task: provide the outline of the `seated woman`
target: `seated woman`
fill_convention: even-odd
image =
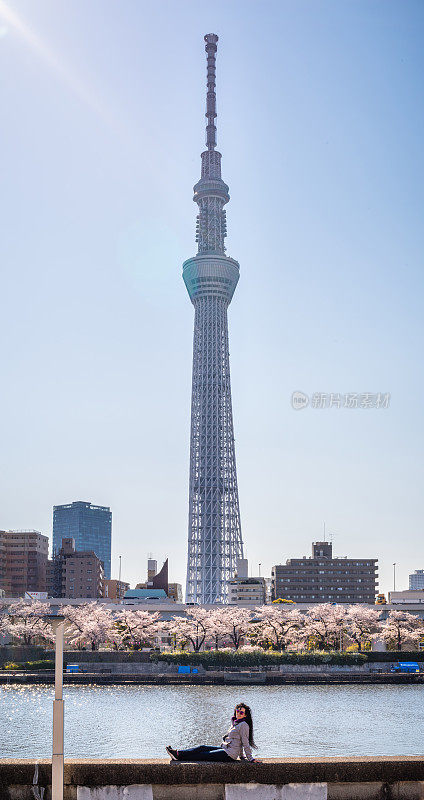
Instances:
[[[225,735],[219,747],[203,745],[193,748],[176,750],[169,746],[165,748],[171,758],[177,761],[198,761],[221,762],[231,762],[243,757],[243,749],[248,761],[253,762],[257,759],[253,757],[251,748],[256,748],[253,736],[253,726],[251,710],[246,704],[240,703],[235,708],[231,726]]]

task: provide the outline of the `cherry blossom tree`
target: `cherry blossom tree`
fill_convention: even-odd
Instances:
[[[331,649],[338,649],[341,644],[346,625],[346,609],[340,605],[334,605],[326,603],[314,605],[304,616],[304,626],[298,633],[297,638],[301,642],[310,644],[312,641],[318,649],[326,650]]]
[[[379,629],[379,620],[381,611],[377,609],[361,604],[354,604],[347,607],[346,620],[346,632],[348,639],[358,646],[358,651],[361,651],[364,644],[370,642]]]
[[[213,613],[201,608],[192,608],[185,617],[175,616],[166,626],[167,631],[178,641],[184,646],[191,645],[194,652],[199,652],[202,648],[208,635],[212,633],[214,626],[212,622]]]
[[[62,613],[68,622],[65,632],[67,641],[81,649],[85,644],[89,644],[93,650],[101,644],[111,644],[115,649],[119,649],[152,644],[159,629],[160,614],[156,612],[152,613],[138,609],[120,608],[119,613],[114,613],[100,603],[92,602],[74,606],[69,605],[62,608]]]
[[[236,650],[238,650],[244,639],[251,630],[252,610],[229,605],[224,607],[215,609],[211,616],[211,625],[214,636],[227,637],[230,641]]]
[[[226,646],[226,643],[223,642],[223,636],[219,626],[215,626],[213,625],[208,634],[206,643],[214,646],[212,647],[216,650],[220,649],[220,646]]]
[[[82,649],[84,645],[89,644],[93,650],[108,639],[109,632],[113,625],[113,619],[112,612],[101,604],[96,602],[91,602],[78,605],[70,605],[64,606],[61,610],[61,614],[64,616],[67,623],[65,630],[65,637],[69,644],[76,645],[78,649]]]
[[[383,622],[379,637],[383,639],[389,647],[391,649],[401,650],[409,647],[416,648],[424,634],[424,625],[423,620],[405,611],[395,611],[393,610],[389,612],[387,621]]]
[[[223,641],[225,634],[223,633],[222,628],[217,617],[218,608],[214,610],[211,610],[208,622],[208,630],[205,639],[204,646],[208,648],[217,650],[228,645],[228,642]]]
[[[139,609],[122,608],[119,613],[115,618],[114,623],[116,629],[122,643],[126,647],[152,646],[157,635],[164,626],[161,622],[159,613],[146,611]],[[112,639],[117,635],[110,631]]]
[[[40,641],[44,643],[54,641],[54,636],[52,627],[45,618],[51,613],[50,604],[39,601],[31,601],[19,600],[9,605],[1,620],[0,627],[1,632],[21,641],[25,645],[30,645]]]
[[[110,646],[115,650],[122,650],[126,649],[125,638],[125,629],[119,622],[115,615],[112,618],[112,623],[107,633],[107,637],[105,641],[106,648]]]
[[[93,650],[97,648],[101,644],[103,644],[107,641],[114,623],[112,611],[99,603],[90,603],[87,612],[87,617],[85,621],[83,633],[90,643]]]
[[[290,641],[298,638],[299,632],[304,627],[304,615],[290,606],[282,605],[259,606],[255,610],[255,615],[258,621],[253,623],[252,628],[257,634],[260,642],[266,640],[272,644],[274,648],[280,651],[285,650]]]

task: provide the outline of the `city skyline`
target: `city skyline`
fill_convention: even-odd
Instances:
[[[118,555],[122,555],[122,576],[134,585],[144,576],[145,555],[154,549],[159,561],[168,554],[172,579],[181,581],[186,569],[188,453],[192,322],[178,266],[193,249],[191,188],[197,176],[204,96],[202,36],[215,29],[221,41],[218,92],[224,174],[232,178],[228,246],[243,266],[243,278],[230,312],[233,407],[244,546],[252,569],[270,575],[271,565],[308,552],[310,540],[321,539],[324,519],[337,554],[380,559],[380,589],[392,588],[395,561],[397,586],[407,587],[409,574],[424,564],[421,493],[423,465],[421,343],[423,335],[421,210],[423,206],[422,97],[424,8],[417,2],[348,5],[318,2],[215,3],[213,9],[190,0],[180,5],[89,3],[46,0],[40,7],[24,0],[0,3],[0,55],[5,67],[0,99],[6,112],[3,129],[2,258],[3,336],[2,345],[2,478],[0,488],[0,529],[35,529],[51,536],[52,506],[85,498],[112,508],[114,519],[112,574],[117,577]],[[291,397],[295,393],[391,393],[389,408],[292,408]]]

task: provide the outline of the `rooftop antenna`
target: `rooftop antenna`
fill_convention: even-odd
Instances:
[[[324,520],[323,525],[323,541],[326,542],[326,524]]]

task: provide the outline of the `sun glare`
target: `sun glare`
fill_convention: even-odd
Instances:
[[[115,116],[102,106],[94,92],[89,89],[85,80],[81,79],[50,47],[30,26],[16,11],[12,10],[4,0],[0,0],[0,19],[16,32],[31,49],[56,75],[80,100],[103,118],[110,125],[115,126]],[[0,36],[4,35],[9,32],[7,25],[0,25]]]

